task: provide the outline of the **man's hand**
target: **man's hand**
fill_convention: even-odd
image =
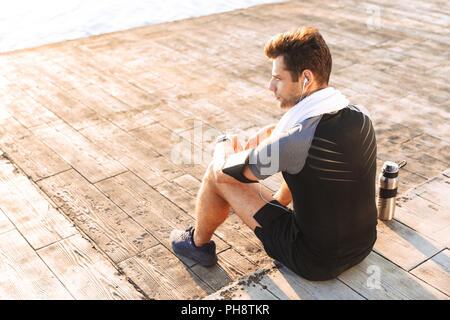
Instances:
[[[276,122],[275,124],[271,124],[260,129],[257,133],[250,137],[244,149],[247,150],[252,148],[256,148],[261,142],[270,136],[272,132],[276,125]]]
[[[228,137],[231,138],[217,143],[216,144],[213,157],[213,168],[215,177],[217,182],[222,183],[240,183],[239,181],[228,175],[222,172],[223,167],[228,155],[242,151],[244,150],[241,145],[237,139],[236,135]]]

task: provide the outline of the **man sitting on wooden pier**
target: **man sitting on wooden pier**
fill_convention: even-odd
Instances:
[[[274,36],[265,46],[265,54],[273,61],[272,76],[269,86],[280,107],[288,110],[275,127],[265,127],[259,133],[259,139],[251,141],[248,148],[234,148],[231,139],[225,137],[216,143],[214,157],[205,174],[198,194],[196,206],[197,224],[184,231],[174,230],[170,236],[175,253],[187,256],[207,267],[217,262],[216,248],[211,238],[216,229],[225,221],[231,208],[262,242],[267,254],[308,280],[329,280],[362,261],[371,251],[376,239],[377,211],[375,202],[376,146],[375,134],[370,118],[363,108],[353,105],[337,90],[328,86],[332,63],[330,50],[318,30],[309,26]],[[275,195],[257,181],[281,171],[284,179],[281,187]],[[293,200],[293,211],[286,206]]]

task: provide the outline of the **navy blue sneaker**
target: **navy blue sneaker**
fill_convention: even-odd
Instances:
[[[185,256],[194,260],[199,263],[203,266],[208,267],[213,265],[217,263],[218,259],[216,253],[216,246],[213,240],[199,247],[195,246],[193,239],[194,229],[193,227],[189,227],[186,231],[178,230],[174,230],[171,232],[170,239],[172,247],[175,253]]]

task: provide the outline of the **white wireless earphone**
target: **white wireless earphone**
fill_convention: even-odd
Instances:
[[[309,81],[307,77],[306,76],[305,74],[305,78],[303,82],[302,90],[300,100],[302,100],[305,87],[307,82]]]
[[[305,86],[308,81],[309,80],[305,77],[304,81],[303,82],[303,86],[302,90],[304,90]]]

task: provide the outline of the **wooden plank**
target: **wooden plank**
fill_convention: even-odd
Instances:
[[[217,21],[217,25],[208,24],[208,28],[199,28],[186,35],[183,39],[179,39],[180,42],[187,42],[188,44],[207,48],[208,55],[213,55],[216,59],[216,64],[221,65],[232,65],[242,61],[244,65],[254,65],[262,60],[267,61],[261,46],[254,43],[261,40],[262,33],[255,33],[249,25],[244,26],[238,21],[248,19],[248,15],[236,15],[231,21],[227,20],[225,24],[221,21]],[[238,24],[243,30],[243,34],[238,36],[226,27],[227,23]],[[236,51],[237,43],[242,44],[241,49],[245,50],[246,55],[238,55]],[[215,40],[213,45],[208,45],[214,33]],[[216,29],[223,26],[223,32],[217,34]],[[246,37],[248,41],[243,42],[241,37]],[[171,45],[168,41],[164,41],[167,45]],[[211,64],[215,63],[212,61],[207,61]],[[257,58],[259,52],[259,60]]]
[[[69,94],[90,108],[95,110],[97,114],[101,115],[103,118],[107,119],[112,114],[120,113],[129,111],[132,108],[124,102],[117,99],[99,87],[92,85],[85,85],[87,86],[77,87],[72,89],[68,91]],[[65,72],[65,74],[72,74],[69,72]],[[59,85],[59,82],[55,84]]]
[[[201,181],[200,181],[188,174],[179,177],[173,180],[173,182],[177,184],[180,188],[184,190],[193,196],[196,197],[200,188],[201,184]]]
[[[190,114],[184,114],[177,110],[173,109],[167,101],[159,101],[151,105],[145,105],[134,109],[121,112],[110,113],[106,118],[124,130],[128,131],[153,124],[153,123],[158,122],[172,131],[193,128],[195,119]]]
[[[30,61],[29,57],[24,59],[20,53],[16,55],[6,55],[2,56],[3,60],[7,64],[5,72],[1,74],[7,81],[7,88],[9,89],[14,86],[24,89],[30,88],[33,84],[27,83],[32,80],[27,79],[30,77],[29,67]]]
[[[166,47],[157,45],[155,42],[150,40],[137,46],[125,44],[115,49],[112,53],[111,47],[92,50],[89,46],[79,46],[75,59],[83,59],[84,64],[91,63],[93,67],[103,75],[108,75],[112,78],[119,78],[121,83],[128,83],[149,93],[151,93],[155,96],[174,88],[175,86],[179,92],[185,82],[186,72],[192,76],[195,74],[192,65],[194,61],[188,57]],[[174,69],[181,65],[192,70],[190,73],[186,70],[182,69],[183,77],[174,75]],[[142,69],[142,63],[151,66],[151,68]],[[197,88],[208,81],[204,79],[202,83],[197,83]],[[95,71],[91,70],[95,73],[90,78],[96,79]],[[128,36],[125,40],[122,36],[122,43],[130,38]],[[153,53],[143,55],[146,50]],[[91,62],[100,61],[101,62],[93,64]]]
[[[398,186],[398,196],[405,194],[412,189],[423,183],[427,181],[427,179],[415,173],[408,171],[404,168],[400,174],[400,178]],[[379,175],[380,170],[381,172],[382,166],[382,161],[380,161],[380,164],[377,169],[377,178]]]
[[[184,230],[190,226],[194,226],[194,220],[171,202],[160,194],[131,172],[128,172],[97,183],[96,186],[126,213],[143,226],[165,246],[171,248],[169,241],[170,232],[174,229],[179,229]],[[215,235],[213,239],[216,243],[218,253],[229,248],[229,245]],[[194,261],[180,256],[183,261],[190,266],[194,264]]]
[[[443,245],[418,233],[412,229],[394,220],[388,221],[384,221],[378,220],[377,231],[377,240],[374,247],[375,251],[405,270],[408,271],[437,253],[443,249]]]
[[[446,169],[443,173],[444,176],[446,177],[450,177],[450,168],[448,169]]]
[[[103,121],[94,126],[80,130],[80,133],[92,140],[115,159],[121,160],[124,155],[129,154],[133,155],[138,154],[143,157],[148,158],[153,158],[159,156],[158,153],[145,144],[135,139],[135,138],[125,131],[111,123],[106,121]]]
[[[406,142],[409,149],[414,150],[418,152],[426,153],[433,157],[442,161],[448,163],[450,162],[450,151],[449,142],[431,135],[427,134],[422,134],[415,137],[410,141]]]
[[[225,130],[240,128],[241,129],[246,129],[254,126],[263,127],[271,123],[279,121],[284,112],[276,106],[276,102],[273,95],[266,86],[271,76],[271,66],[268,60],[264,66],[257,68],[258,73],[258,77],[264,80],[259,83],[255,83],[251,74],[253,71],[253,67],[248,66],[243,70],[234,70],[242,66],[242,62],[238,62],[238,64],[230,66],[226,71],[225,75],[235,76],[237,80],[239,75],[239,81],[228,82],[226,87],[217,95],[208,98],[209,101],[223,108],[224,112],[228,112],[238,114],[241,120],[235,123],[231,123]]]
[[[37,249],[69,236],[75,234],[76,230],[73,226],[61,213],[57,211],[42,193],[22,174],[8,160],[0,158],[0,207],[4,213],[21,233],[34,249]]]
[[[110,257],[112,261],[116,263],[132,256],[157,244],[157,240],[146,230],[118,207],[94,186],[73,170],[70,170],[49,178],[40,181],[39,185],[53,200],[68,217],[78,227],[87,235]]]
[[[445,228],[441,229],[435,233],[433,237],[438,241],[444,245],[448,248],[450,248],[450,240],[448,235],[450,234],[450,226],[447,225]]]
[[[195,212],[196,198],[192,195],[183,190],[182,191],[177,183],[167,181],[155,186],[155,189],[165,197],[175,204],[188,214],[194,218],[195,218]]]
[[[202,149],[193,145],[192,142],[184,139],[168,129],[156,123],[152,125],[140,128],[130,131],[131,134],[136,138],[151,146],[155,150],[166,158],[168,162],[176,165],[199,180],[201,180],[206,170],[206,165],[200,160],[198,164],[197,161],[196,153],[200,153],[202,156]]]
[[[150,92],[141,89],[130,83],[129,79],[134,77],[135,74],[129,75],[119,72],[108,70],[111,65],[108,61],[108,59],[100,61],[99,53],[98,51],[94,54],[80,48],[73,48],[73,52],[68,52],[64,60],[58,62],[70,72],[75,74],[80,80],[88,84],[91,84],[101,88],[108,93],[117,99],[125,103],[132,108],[142,107],[141,106],[153,104],[159,100],[158,96]],[[125,70],[118,65],[113,64],[113,69]],[[84,69],[77,68],[81,63]]]
[[[338,276],[338,279],[367,299],[372,300],[425,300],[446,299],[446,296],[436,289],[390,262],[376,253],[372,252],[361,263],[355,266]]]
[[[11,230],[15,229],[11,222],[10,221],[0,208],[0,234],[3,233],[7,232]]]
[[[234,281],[237,277],[241,277],[246,275],[256,270],[260,266],[255,265],[248,259],[242,255],[232,248],[223,252],[218,255],[221,267],[229,274]]]
[[[170,151],[171,160],[178,164],[192,165],[200,165],[202,169],[200,169],[198,174],[194,177],[200,181],[203,177],[205,170],[201,170],[207,167],[212,160],[216,143],[215,142],[217,137],[226,133],[200,120],[195,119],[187,121],[191,126],[191,128],[182,130],[181,129],[173,131],[170,137],[171,141],[174,142]],[[191,173],[189,167],[185,169]],[[167,127],[165,123],[160,124]]]
[[[38,250],[38,254],[49,267],[57,276],[76,299],[111,300],[137,300],[145,298],[126,280],[125,276],[118,274],[118,270],[88,241],[78,234],[47,247]]]
[[[16,229],[0,234],[0,255],[2,263],[0,263],[0,299],[44,299],[52,300],[54,299],[61,300],[74,299],[71,295],[61,283],[42,261],[39,257],[26,241],[22,237]]]
[[[438,289],[450,297],[450,250],[446,249],[412,270],[411,269],[411,273],[434,287]]]
[[[200,69],[203,65],[210,66],[216,66],[223,62],[221,60],[222,55],[211,55],[209,54],[205,55],[200,51],[196,49],[204,43],[200,43],[198,38],[194,36],[198,33],[197,28],[187,33],[181,32],[183,33],[176,32],[165,34],[163,36],[153,37],[151,44],[152,48],[157,48],[161,52],[159,56],[155,57],[159,60],[166,61],[168,65],[174,64],[174,60],[178,60],[180,55],[187,56],[191,60],[204,62],[202,64],[195,63],[193,66]],[[132,61],[142,58],[148,58],[143,55],[136,55]],[[133,68],[133,64],[128,63],[129,68]],[[207,50],[212,50],[209,45]],[[122,56],[122,60],[126,58],[126,56]]]
[[[214,30],[214,25],[213,30],[196,30],[195,34],[173,34],[157,40],[166,48],[175,48],[185,56],[192,56],[194,63],[183,65],[170,63],[157,65],[162,71],[157,70],[159,75],[157,78],[162,78],[171,83],[175,83],[179,87],[191,93],[189,97],[184,104],[184,110],[188,109],[192,114],[197,115],[203,111],[192,108],[199,100],[208,108],[215,108],[209,104],[219,106],[223,109],[222,118],[227,124],[221,125],[221,129],[230,129],[245,122],[244,128],[256,123],[261,125],[266,119],[266,114],[273,114],[272,110],[262,107],[260,102],[256,102],[263,91],[269,98],[270,94],[264,85],[270,75],[270,61],[264,57],[263,48],[257,47],[258,55],[265,64],[265,74],[264,81],[258,82],[261,77],[259,70],[258,62],[253,53],[246,50],[245,57],[237,54],[231,50],[232,46],[229,41],[231,37],[228,33],[226,36],[228,41],[224,41]],[[198,46],[206,48],[208,55],[200,54],[192,47]],[[214,117],[221,113],[216,112],[209,115],[205,113],[200,116],[205,122],[208,117]],[[213,33],[215,40],[213,45],[208,39]],[[219,80],[233,77],[233,81],[227,82]],[[245,43],[239,43],[240,50],[245,47]],[[180,81],[180,73],[186,81]],[[225,119],[237,119],[234,123]],[[244,107],[252,104],[252,109]],[[210,31],[207,35],[198,34],[202,33]],[[247,59],[252,63],[246,64]],[[203,38],[200,42],[199,36]],[[195,69],[191,71],[192,65]],[[218,34],[223,35],[223,31]]]
[[[128,131],[152,124],[157,121],[153,115],[153,109],[155,109],[157,105],[153,105],[149,106],[147,105],[137,109],[126,110],[118,112],[111,113],[106,116],[107,119],[123,130]]]
[[[38,77],[42,75],[38,73],[29,75],[26,79],[30,80],[32,86],[24,91],[31,96],[36,101],[52,112],[54,114],[77,130],[88,126],[98,121],[99,117],[95,110],[88,107],[72,96],[66,91],[56,86],[50,82],[43,82]]]
[[[203,122],[198,118],[194,115],[182,109],[173,108],[170,100],[168,101],[163,101],[158,108],[153,109],[153,116],[160,124],[169,129],[177,133],[184,130],[192,130],[196,127],[204,126],[205,131],[211,127],[207,123]],[[216,134],[219,135],[220,133]]]
[[[396,219],[412,228],[421,234],[438,242],[443,245],[448,246],[449,242],[448,233],[450,229],[450,211],[444,207],[419,196],[415,192],[415,188],[401,197],[397,198],[395,215]]]
[[[97,146],[70,127],[65,123],[60,120],[49,125],[45,125],[38,127],[32,129],[33,133],[62,158],[85,177],[89,182],[93,183],[106,178],[120,173],[126,171],[124,167],[101,150]]]
[[[414,94],[405,96],[396,100],[397,109],[392,110],[391,118],[408,126],[413,128],[420,126],[421,130],[428,134],[432,135],[441,139],[446,140],[448,128],[446,124],[449,119],[449,115],[441,111],[439,104],[446,101],[447,98],[444,93],[436,87],[443,85],[435,85],[435,88],[430,88],[430,90],[426,95]],[[433,163],[435,158],[427,153],[417,152],[414,147],[410,148],[408,144],[404,144],[401,148],[413,158],[420,162],[417,166],[417,170],[422,170],[425,177],[430,178],[438,174],[433,172],[433,167],[439,167]],[[420,77],[413,80],[407,79],[402,87],[406,89],[413,84],[420,83]],[[419,120],[421,112],[426,112],[430,116]],[[408,118],[402,115],[405,110],[409,110]],[[411,70],[406,69],[403,71],[407,72]],[[442,165],[445,166],[445,162],[441,162]],[[421,59],[415,61],[420,63]],[[430,169],[431,162],[433,165]],[[415,63],[411,61],[413,65]]]
[[[96,144],[100,148],[109,154],[114,160],[118,161],[127,168],[135,173],[152,186],[161,183],[167,179],[171,179],[183,174],[183,171],[179,169],[174,165],[168,165],[166,161],[159,159],[161,155],[148,145],[138,140],[130,134],[110,123],[105,121],[95,126],[84,129],[80,131],[83,135]]]
[[[206,300],[278,300],[278,297],[269,291],[268,288],[260,284],[259,282],[265,275],[269,270],[258,270],[257,272],[253,273],[242,278],[238,281],[208,296],[203,299]]]
[[[53,175],[71,168],[62,158],[37,138],[27,129],[12,117],[0,117],[0,126],[3,133],[0,138],[0,145],[2,148],[15,163],[19,165],[22,170],[34,181]]]
[[[309,281],[299,276],[285,266],[280,266],[282,267],[272,269],[263,276],[258,282],[260,284],[281,300],[365,300],[362,296],[348,287],[343,283],[336,279],[325,281]]]
[[[26,175],[34,181],[37,181],[64,171],[71,169],[71,167],[64,159],[33,135],[29,135],[15,141],[13,144],[4,145],[5,150],[10,158],[24,171]]]
[[[377,146],[380,147],[386,144],[401,144],[421,134],[422,134],[419,130],[410,128],[399,123],[394,122],[383,118],[377,118],[373,120],[373,125],[375,130],[377,141]]]
[[[123,165],[133,172],[151,186],[155,186],[167,180],[165,179],[171,179],[175,177],[180,176],[185,172],[177,166],[170,162],[164,157],[160,156],[152,158],[144,159],[140,156],[139,159],[129,156],[124,156],[120,161]]]
[[[204,267],[198,264],[194,265],[191,269],[195,274],[216,291],[228,285],[239,278],[257,270],[257,268],[254,264],[231,248],[223,252],[218,255],[219,260],[217,264],[211,267]]]
[[[430,179],[443,172],[448,167],[447,163],[441,161],[427,154],[408,147],[407,143],[400,145],[392,143],[388,144],[385,144],[381,149],[377,150],[377,158],[387,161],[400,161],[407,158],[407,166],[404,168],[409,171],[419,175],[425,178]],[[401,178],[401,172],[400,174],[400,180]]]
[[[265,268],[273,263],[273,259],[268,256],[265,251],[261,242],[250,228],[249,229],[235,213],[231,213],[223,224],[216,230],[215,234],[226,241],[238,252],[243,255],[260,268]]]
[[[214,291],[211,288],[187,268],[166,248],[162,245],[157,245],[136,256],[121,262],[119,265],[122,271],[126,273],[128,277],[146,293],[149,298],[158,300],[163,299],[198,299]]]
[[[57,116],[38,102],[31,98],[25,91],[15,86],[7,92],[11,100],[8,102],[5,101],[2,105],[2,107],[11,114],[23,125],[28,128],[46,123],[57,120],[58,118]]]
[[[233,108],[228,104],[229,109],[224,108],[227,107],[219,102],[211,102],[212,98],[203,96],[199,97],[184,97],[178,102],[172,102],[171,106],[181,111],[188,112],[191,117],[194,117],[210,125],[223,131],[235,129],[238,123],[240,128],[244,129],[255,125],[255,120],[247,117],[237,110],[228,110]],[[189,92],[192,88],[183,88]]]
[[[216,138],[226,133],[226,132],[220,130],[201,120],[194,118],[188,118],[183,122],[185,123],[184,128],[174,129],[171,125],[164,122],[159,123],[172,131],[177,135],[183,138],[188,141],[192,142],[195,146],[203,149],[204,153],[208,154],[204,154],[202,159],[204,163],[209,163],[212,159]],[[243,132],[239,131],[239,133],[245,133],[245,131]],[[238,142],[240,138],[238,134]]]
[[[0,57],[0,68],[1,72],[0,81],[0,90],[3,94],[5,98],[4,99],[4,103],[9,102],[13,99],[6,93],[13,88],[17,88],[14,83],[13,81],[12,81],[3,75],[7,73],[10,71],[10,67],[9,63],[8,58],[9,57],[4,56]]]
[[[450,208],[450,178],[444,175],[439,175],[416,188],[413,192],[417,195],[425,199],[445,208]]]
[[[66,91],[70,91],[74,89],[83,88],[90,89],[84,80],[80,78],[76,73],[70,72],[65,68],[58,63],[65,59],[65,50],[62,52],[58,49],[58,57],[52,57],[51,60],[43,62],[33,66],[42,76],[45,80]],[[60,55],[62,54],[62,58]],[[99,106],[100,108],[103,106]]]

